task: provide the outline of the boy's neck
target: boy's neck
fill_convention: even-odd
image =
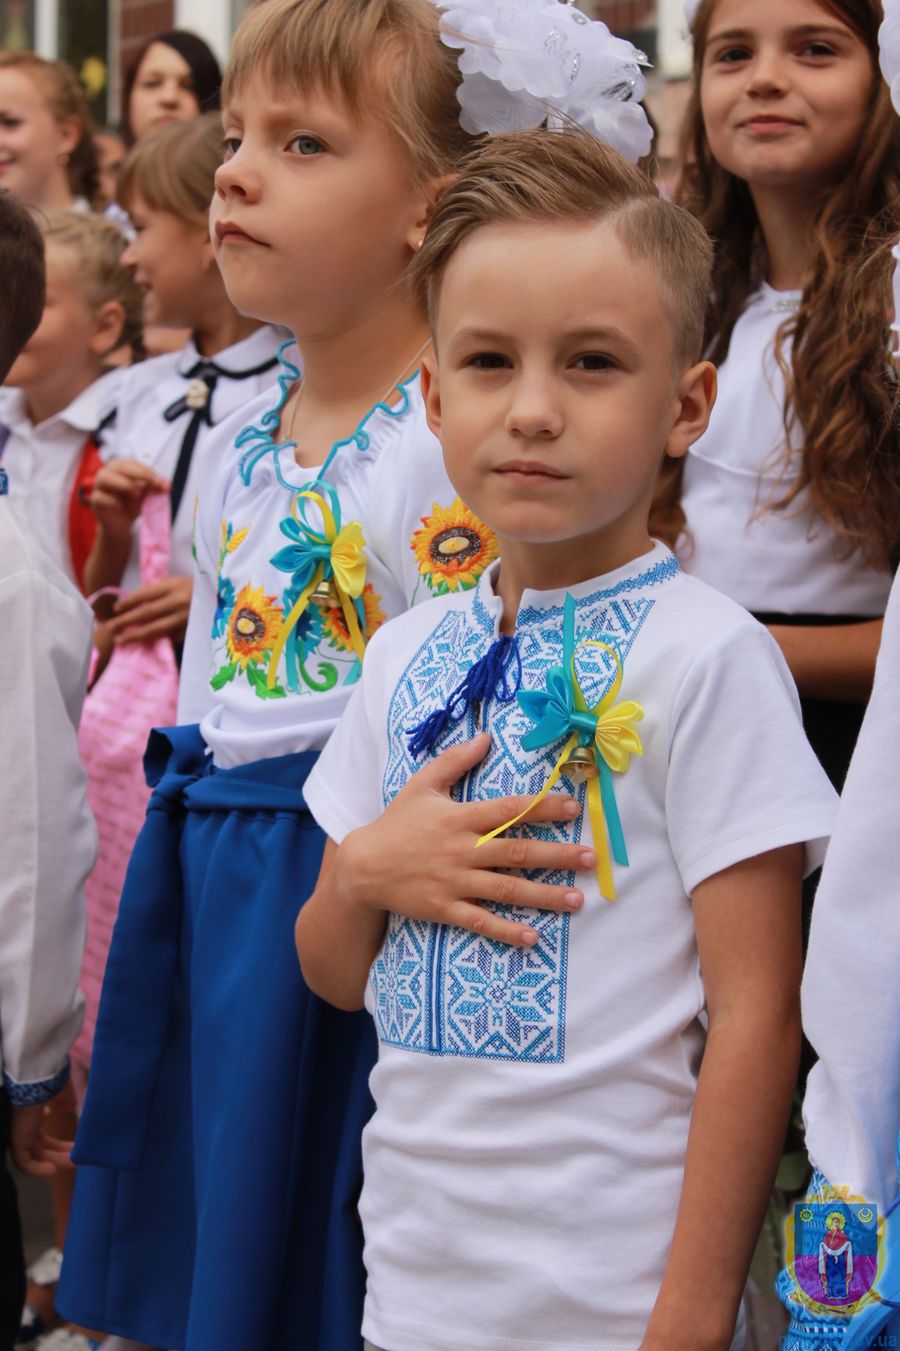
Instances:
[[[652,551],[655,543],[644,529],[629,539],[612,541],[575,540],[549,544],[535,544],[497,538],[501,561],[496,591],[503,604],[500,631],[509,634],[514,632],[523,593],[527,591],[564,591],[609,574]]]
[[[37,426],[64,411],[81,393],[92,385],[104,372],[99,363],[96,368],[82,373],[63,384],[49,388],[34,386],[22,389],[27,415],[33,426]]]
[[[809,276],[813,259],[812,239],[814,222],[818,207],[817,199],[809,190],[795,189],[750,187],[766,248],[767,260],[767,280],[774,289],[782,291],[799,290],[804,287]]]

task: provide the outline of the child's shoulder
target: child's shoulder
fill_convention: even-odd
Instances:
[[[366,657],[366,670],[377,673],[380,683],[391,686],[439,628],[470,617],[477,602],[477,591],[469,590],[463,592],[431,598],[387,621],[373,636],[368,645]]]

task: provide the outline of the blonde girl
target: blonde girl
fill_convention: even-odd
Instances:
[[[219,474],[200,490],[195,535],[197,571],[181,679],[180,726],[152,740],[147,759],[156,789],[134,856],[110,953],[86,1106],[75,1156],[81,1166],[61,1292],[62,1307],[79,1322],[189,1351],[359,1350],[363,1280],[356,1202],[374,1037],[364,1017],[331,1010],[308,991],[292,959],[293,924],[316,879],[325,840],[303,804],[302,786],[359,679],[367,638],[413,600],[473,586],[496,553],[495,540],[452,491],[425,415],[417,368],[428,342],[427,316],[409,284],[409,270],[442,183],[477,137],[460,124],[458,56],[440,37],[438,10],[429,0],[272,0],[249,11],[236,37],[223,91],[225,147],[211,212],[212,242],[230,297],[238,310],[285,326],[296,341],[284,351],[278,385],[221,428]]]
[[[29,52],[0,52],[0,184],[32,207],[43,211],[91,208],[99,197],[98,163],[89,109],[75,73],[63,61],[47,60]]]
[[[693,16],[694,87],[685,130],[685,170],[678,196],[708,227],[718,247],[707,330],[710,356],[720,364],[720,395],[707,434],[692,447],[681,478],[674,467],[660,494],[658,524],[672,538],[679,535],[685,567],[745,604],[769,625],[788,661],[803,698],[806,729],[832,781],[842,783],[871,684],[884,609],[900,540],[900,468],[897,391],[889,355],[890,249],[900,228],[900,129],[877,68],[879,0],[702,0]]]
[[[124,258],[127,242],[113,224],[86,213],[64,212],[49,215],[41,221],[46,250],[47,298],[41,324],[11,369],[0,395],[0,458],[10,477],[10,493],[22,503],[37,534],[65,572],[81,586],[96,526],[87,502],[99,461],[100,426],[105,412],[115,401],[121,371],[109,368],[112,357],[123,349],[140,349],[141,296]]]

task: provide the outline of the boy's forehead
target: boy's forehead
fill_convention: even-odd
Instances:
[[[612,216],[588,221],[499,222],[477,228],[464,239],[448,261],[440,286],[437,315],[451,320],[455,328],[460,322],[481,322],[481,316],[491,313],[494,328],[505,312],[516,322],[543,325],[555,322],[577,323],[580,318],[594,320],[644,311],[648,305],[657,319],[664,314],[664,305],[647,273],[648,263],[633,256],[619,236]]]

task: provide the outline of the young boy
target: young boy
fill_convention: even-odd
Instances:
[[[541,131],[492,139],[441,198],[417,263],[436,335],[424,393],[451,480],[466,504],[496,531],[501,555],[472,593],[435,600],[389,624],[373,640],[360,686],[303,792],[330,840],[320,882],[296,924],[304,977],[327,1000],[373,1012],[381,1048],[371,1084],[378,1109],[365,1135],[362,1207],[368,1280],[363,1336],[383,1351],[562,1351],[727,1351],[782,1141],[799,1052],[800,880],[821,859],[835,798],[803,736],[793,683],[773,641],[741,608],[681,572],[673,555],[649,538],[646,519],[662,455],[682,455],[705,427],[714,394],[714,368],[699,359],[712,249],[700,228],[618,155],[583,135]],[[483,838],[553,785],[562,760],[566,822]],[[421,770],[409,743],[444,750]],[[572,762],[597,776],[578,786]]]
[[[0,661],[0,744],[4,758],[0,775],[0,822],[4,843],[0,891],[0,1247],[0,1348],[11,1347],[18,1331],[25,1296],[25,1274],[15,1187],[5,1165],[7,1145],[19,1169],[36,1176],[51,1174],[62,1154],[42,1133],[43,1105],[63,1088],[68,1077],[68,1051],[80,1029],[84,999],[77,989],[84,941],[84,881],[94,861],[96,843],[75,736],[87,678],[91,623],[87,604],[37,540],[7,494],[7,475],[0,467]],[[45,274],[43,237],[23,204],[0,190],[0,384],[38,326],[44,307]]]

